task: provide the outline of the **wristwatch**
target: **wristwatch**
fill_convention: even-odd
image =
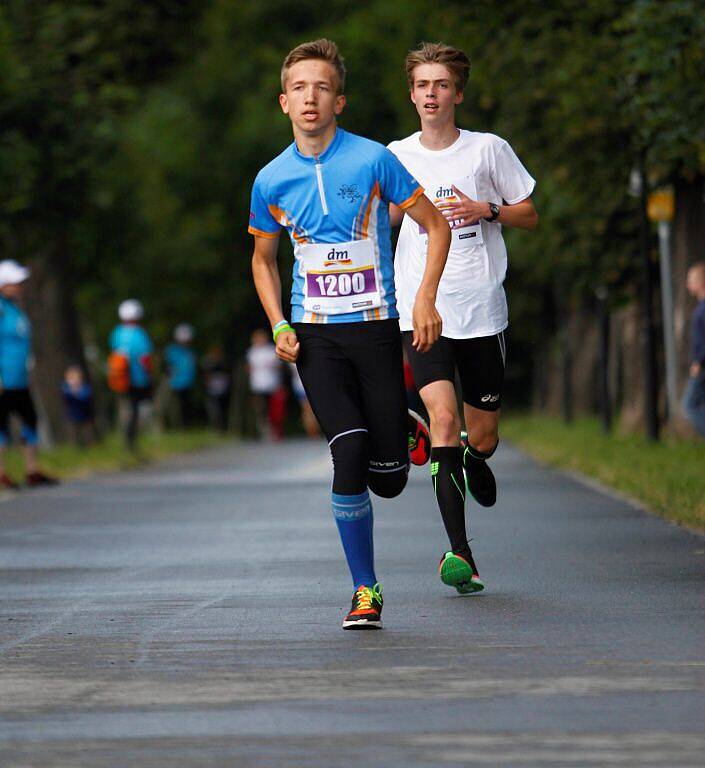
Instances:
[[[500,207],[494,203],[490,202],[489,207],[491,212],[491,216],[487,217],[483,217],[485,221],[491,222],[496,220],[500,214]]]

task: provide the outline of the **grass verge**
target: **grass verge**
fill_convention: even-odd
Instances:
[[[176,454],[204,448],[220,444],[226,439],[208,429],[176,432],[149,432],[139,437],[138,452],[132,453],[125,448],[122,436],[116,433],[110,433],[99,442],[88,447],[81,447],[70,445],[60,445],[40,452],[39,462],[42,469],[61,478],[83,476],[94,472],[133,468]],[[22,455],[18,448],[10,448],[7,453],[6,464],[8,473],[15,481],[22,482],[24,476]]]
[[[705,530],[705,442],[680,440],[669,438],[655,444],[638,435],[605,434],[596,419],[582,418],[568,425],[558,419],[542,416],[510,414],[502,418],[501,435],[541,462],[554,466],[574,470],[595,479],[639,501],[656,513],[672,521]]]

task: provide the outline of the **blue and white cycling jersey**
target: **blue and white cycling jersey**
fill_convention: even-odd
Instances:
[[[294,142],[260,171],[254,183],[248,232],[258,237],[276,238],[283,227],[288,230],[294,249],[292,297],[292,322],[340,323],[397,318],[388,203],[393,203],[403,209],[410,208],[423,193],[423,189],[395,156],[382,145],[338,128],[330,146],[317,158],[302,155]],[[352,311],[343,311],[355,306],[371,308]],[[341,246],[328,249],[324,245]]]
[[[25,389],[29,386],[28,363],[31,351],[31,327],[29,319],[25,313],[17,304],[6,298],[0,296],[0,383],[4,389]]]

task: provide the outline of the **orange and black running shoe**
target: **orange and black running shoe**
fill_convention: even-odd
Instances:
[[[431,440],[429,428],[424,419],[418,414],[410,409],[408,409],[409,437],[409,452],[410,460],[414,465],[421,466],[427,463],[430,457],[431,451]]]
[[[362,585],[353,593],[351,609],[343,622],[343,629],[382,629],[381,613],[383,605],[382,590],[381,585],[377,583],[372,588]]]

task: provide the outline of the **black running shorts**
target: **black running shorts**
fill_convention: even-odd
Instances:
[[[425,386],[436,381],[443,380],[455,382],[455,372],[457,368],[461,384],[463,401],[478,409],[486,411],[496,411],[501,407],[506,351],[504,331],[492,336],[466,339],[453,339],[441,336],[428,352],[418,353],[412,345],[413,332],[403,332],[404,345],[412,370],[416,386],[419,391]]]
[[[23,426],[35,432],[37,428],[37,416],[31,395],[29,389],[24,388],[22,389],[6,389],[0,392],[0,433],[8,434],[9,428],[9,420],[10,414],[14,413],[20,420]]]
[[[406,471],[408,464],[408,428],[401,339],[397,320],[321,324],[299,323],[294,324],[300,346],[297,367],[313,411],[330,445],[342,436],[359,431],[368,433],[370,472]]]

